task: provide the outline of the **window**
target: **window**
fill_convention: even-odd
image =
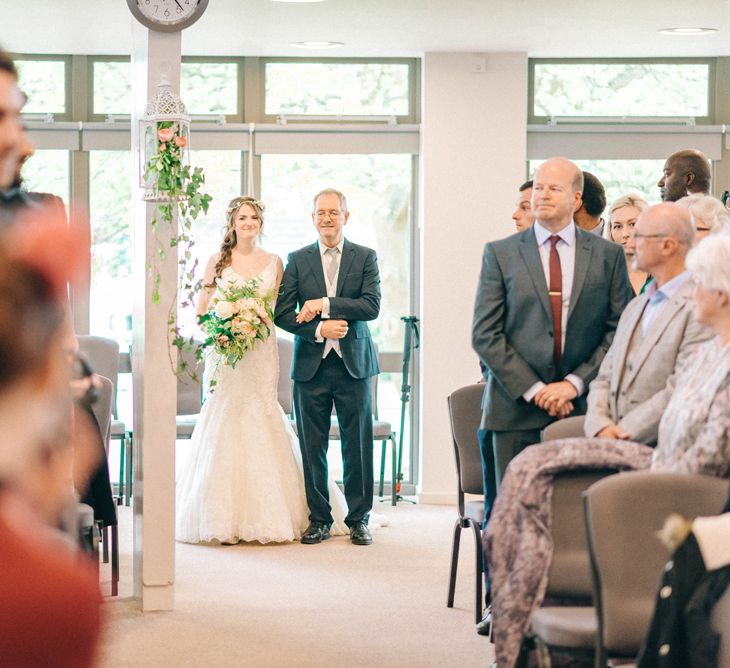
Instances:
[[[649,62],[629,61],[555,62],[531,61],[531,81],[532,105],[530,110],[533,117],[683,117],[707,118],[711,115],[711,84],[714,66],[709,60],[693,62]]]
[[[69,152],[65,150],[37,150],[32,157],[28,159],[22,170],[23,182],[23,187],[26,191],[51,193],[62,198],[67,207],[70,200],[70,184],[69,177],[70,173]]]
[[[122,350],[127,349],[131,342],[132,294],[130,287],[132,269],[131,260],[131,184],[129,175],[132,168],[130,151],[116,151],[99,150],[90,152],[90,214],[92,241],[91,252],[90,309],[90,333],[118,340]]]
[[[15,61],[19,74],[19,83],[21,88],[29,98],[23,109],[23,113],[63,115],[67,113],[67,100],[66,79],[67,63],[65,59],[44,60],[38,59],[21,59]]]
[[[180,96],[186,105],[189,114],[211,114],[236,115],[240,113],[238,106],[238,64],[234,62],[183,62],[181,69],[181,89]]]
[[[406,63],[355,63],[267,62],[265,66],[265,113],[269,115],[385,115],[406,116],[410,114],[410,66]]]
[[[635,160],[573,160],[580,168],[593,174],[602,182],[606,191],[607,203],[607,209],[618,197],[631,193],[639,194],[650,203],[657,203],[660,199],[657,183],[661,177],[664,164],[664,160],[639,159]],[[543,161],[539,160],[529,161],[530,179],[535,171]]]
[[[92,114],[101,115],[114,114],[131,114],[131,63],[127,60],[108,61],[94,60],[92,64],[92,79],[93,101]]]

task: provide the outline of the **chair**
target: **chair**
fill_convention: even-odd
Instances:
[[[112,339],[97,336],[85,335],[78,335],[79,352],[88,360],[94,372],[101,376],[108,378],[112,383],[113,390],[112,401],[112,420],[110,428],[109,439],[120,441],[120,450],[119,473],[117,491],[120,498],[125,498],[126,505],[129,505],[131,496],[131,468],[130,464],[131,454],[132,435],[131,430],[127,430],[124,422],[118,419],[117,404],[118,371],[119,365],[119,344]]]
[[[373,441],[382,441],[379,487],[379,497],[383,499],[386,446],[390,441],[392,450],[392,472],[391,505],[395,506],[397,502],[397,447],[396,436],[390,423],[379,419],[378,415],[377,388],[378,377],[374,376],[371,383],[371,388],[373,411]],[[293,352],[293,344],[291,340],[279,337],[277,343],[279,357],[278,400],[284,411],[290,418],[292,427],[296,434],[296,423],[293,419],[293,407],[291,381],[289,374]],[[329,440],[340,440],[340,431],[338,422],[335,415],[333,415],[328,436]]]
[[[553,551],[548,576],[546,596],[564,599],[592,599],[593,585],[583,514],[583,492],[600,479],[617,471],[610,469],[587,469],[561,472],[554,477],[551,506]],[[591,606],[548,606],[540,607],[531,617],[532,636],[540,658],[540,663],[549,665],[546,659],[549,648],[579,657],[593,657],[598,627],[595,608]]]
[[[593,485],[585,494],[585,515],[594,586],[594,601],[597,611],[598,633],[596,637],[595,666],[604,666],[608,657],[636,657],[647,631],[654,609],[657,585],[669,554],[656,535],[667,516],[675,512],[690,518],[700,515],[715,515],[723,507],[727,494],[727,480],[702,475],[640,471],[611,476]]]
[[[458,517],[454,527],[447,607],[453,608],[461,533],[462,529],[471,528],[475,541],[475,574],[476,584],[475,607],[475,619],[478,624],[482,617],[482,589],[483,555],[481,537],[481,528],[484,517],[484,500],[465,502],[465,494],[483,495],[483,478],[481,456],[477,435],[482,415],[481,402],[484,386],[478,383],[463,387],[453,392],[447,399],[456,466],[457,480]]]
[[[103,376],[99,376],[101,386],[98,397],[92,406],[93,412],[99,426],[104,443],[107,448],[112,420],[112,411],[114,391],[111,380]],[[101,538],[103,563],[109,563],[109,530],[111,530],[111,565],[112,577],[111,592],[112,596],[118,595],[119,565],[118,525],[102,526],[99,520],[99,534]]]
[[[196,425],[202,405],[202,379],[203,369],[202,364],[197,371],[197,379],[192,379],[189,375],[183,374],[177,377],[176,437],[178,439],[190,439]],[[179,353],[182,362],[186,364],[186,369],[195,369],[198,364],[195,352],[186,350]]]
[[[548,441],[576,437],[581,437],[585,436],[583,427],[585,419],[585,416],[573,416],[555,421],[542,430],[541,437],[541,441]]]

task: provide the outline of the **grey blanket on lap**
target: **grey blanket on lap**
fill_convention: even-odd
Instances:
[[[523,636],[528,631],[531,613],[540,606],[544,598],[552,555],[551,518],[552,481],[555,474],[572,469],[612,468],[619,470],[637,470],[649,468],[653,449],[635,442],[589,438],[571,438],[545,442],[528,447],[510,462],[483,539],[484,550],[488,560],[492,606],[493,634],[498,668],[513,668],[518,657]]]

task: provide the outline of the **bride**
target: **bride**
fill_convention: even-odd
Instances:
[[[240,541],[285,542],[299,539],[309,523],[299,442],[277,400],[278,360],[275,331],[266,340],[258,342],[233,368],[209,347],[205,352],[205,378],[206,398],[191,440],[191,452],[178,477],[176,489],[176,537],[178,541],[193,543],[217,541],[226,544]],[[233,198],[227,210],[227,229],[219,252],[211,257],[206,268],[197,310],[199,315],[205,314],[216,290],[241,285],[254,278],[259,281],[257,290],[261,296],[277,292],[283,275],[283,264],[279,257],[264,250],[257,243],[263,228],[263,205],[251,196]],[[334,521],[332,534],[349,533],[343,521],[347,511],[344,495],[330,477],[329,493]]]

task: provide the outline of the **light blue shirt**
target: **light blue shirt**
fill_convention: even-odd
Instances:
[[[667,303],[685,283],[690,278],[691,274],[687,269],[683,272],[664,284],[660,289],[657,286],[656,280],[653,280],[646,289],[645,293],[648,297],[648,301],[643,313],[641,323],[641,333],[644,338],[651,324],[656,318]]]

